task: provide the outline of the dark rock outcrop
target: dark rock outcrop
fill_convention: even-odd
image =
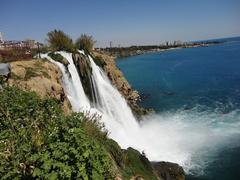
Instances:
[[[83,85],[84,90],[87,95],[91,101],[95,102],[96,100],[96,98],[93,89],[93,84],[91,76],[92,74],[92,69],[88,56],[86,56],[82,54],[78,53],[73,53],[72,56],[74,63],[78,71],[78,73],[81,79],[81,81]]]
[[[156,173],[159,177],[160,178],[166,180],[183,180],[185,179],[185,175],[184,171],[182,167],[175,163],[167,162],[152,162],[152,165]]]
[[[137,180],[139,179],[144,180],[142,179],[149,180],[158,180],[156,179],[165,180],[183,180],[185,179],[185,175],[182,167],[177,164],[168,162],[150,162],[147,157],[146,157],[144,152],[140,153],[140,152],[130,147],[127,149],[121,149],[117,142],[111,139],[107,139],[105,143],[105,146],[111,157],[115,171],[117,175],[118,179],[126,179]]]

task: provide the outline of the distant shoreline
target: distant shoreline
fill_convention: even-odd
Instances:
[[[207,42],[189,43],[176,45],[162,46],[136,46],[117,48],[105,48],[97,49],[95,50],[109,55],[112,56],[117,59],[118,58],[124,58],[134,56],[151,53],[162,52],[177,49],[189,48],[202,47],[207,47],[211,45],[221,44],[225,42],[217,41],[210,41],[212,42]]]

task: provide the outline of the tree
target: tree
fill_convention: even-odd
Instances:
[[[79,49],[82,49],[87,51],[90,52],[93,50],[94,44],[97,42],[92,38],[94,37],[84,34],[83,34],[77,39],[76,43],[76,47]]]
[[[52,31],[51,31],[47,34],[48,38],[49,39],[47,39],[53,51],[64,51],[73,52],[75,49],[75,47],[71,38],[66,34],[62,31],[60,30],[56,30],[56,29]]]

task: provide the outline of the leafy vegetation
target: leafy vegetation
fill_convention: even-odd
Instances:
[[[76,51],[75,46],[71,38],[62,31],[61,30],[57,30],[55,29],[47,34],[48,38],[49,39],[47,39],[49,43],[52,50],[55,51],[63,51],[74,52]]]
[[[75,53],[77,52],[77,49],[81,49],[87,51],[85,52],[89,53],[93,50],[94,44],[97,42],[92,38],[94,37],[84,34],[83,34],[76,40],[75,45],[73,42],[71,38],[61,30],[56,30],[56,29],[52,31],[51,31],[47,34],[48,38],[47,39],[49,43],[50,47],[52,51],[65,51]],[[36,55],[36,52],[35,53]]]
[[[76,46],[78,49],[82,49],[88,52],[91,52],[93,50],[94,44],[97,42],[92,38],[94,37],[84,34],[83,34],[77,39],[76,44]]]
[[[99,124],[95,116],[90,118],[81,113],[76,113],[69,116],[65,116],[59,106],[55,99],[40,99],[35,93],[22,91],[15,87],[6,87],[0,94],[0,172],[1,179],[28,179],[32,178],[49,179],[112,179],[111,164],[108,154],[104,147],[100,142],[105,140],[107,133],[102,130],[103,126]]]
[[[0,89],[1,87],[1,86],[5,84],[5,81],[3,76],[0,76]]]
[[[50,52],[52,53],[48,53],[48,57],[49,56],[54,60],[60,62],[64,61],[63,60],[63,56],[61,54]]]
[[[0,50],[1,58],[0,57],[0,62],[4,63],[11,62],[18,60],[24,60],[31,59],[32,57],[32,55],[30,51],[25,49],[8,49],[4,50]]]

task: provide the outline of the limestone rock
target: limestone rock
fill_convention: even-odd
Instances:
[[[69,63],[67,59],[65,58],[63,58],[62,63],[63,64],[65,65],[63,66],[67,66]]]
[[[102,58],[100,59],[104,61],[103,67],[102,67],[106,73],[108,77],[112,83],[119,91],[126,100],[129,105],[136,116],[138,116],[138,117],[149,112],[147,109],[142,108],[138,105],[138,101],[142,100],[141,99],[140,96],[138,92],[132,89],[130,85],[120,70],[116,65],[115,62],[114,57],[94,51],[93,54],[94,57],[97,57],[97,59]]]
[[[90,62],[88,58],[89,57],[82,54],[76,53],[75,52],[72,56],[74,63],[77,69],[79,75],[81,79],[82,84],[85,92],[91,101],[96,101],[95,95],[93,94],[92,87],[93,89],[91,74],[92,76],[92,68]]]
[[[44,97],[52,97],[58,99],[61,103],[63,110],[67,113],[71,112],[71,107],[70,103],[64,93],[63,87],[62,87],[61,83],[61,79],[62,75],[60,70],[54,65],[48,61],[39,59],[39,60],[16,61],[10,63],[11,67],[11,76],[7,83],[10,85],[15,85],[25,90],[28,90],[36,92],[39,96]]]

